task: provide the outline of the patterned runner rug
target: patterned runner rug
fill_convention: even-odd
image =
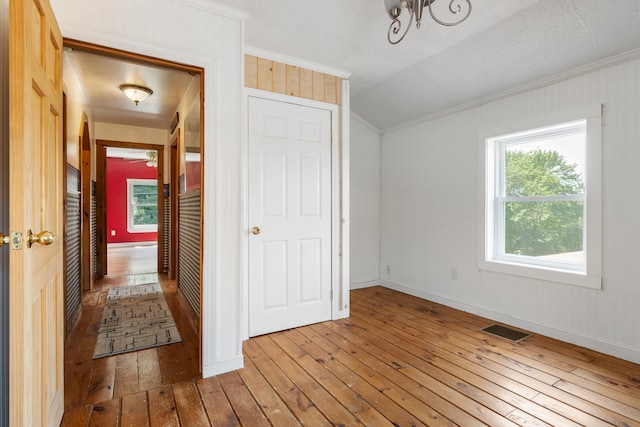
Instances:
[[[180,342],[181,338],[158,282],[138,285],[114,287],[110,288],[104,308],[93,358],[97,358],[173,343]]]

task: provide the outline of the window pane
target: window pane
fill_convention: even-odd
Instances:
[[[585,146],[585,132],[570,134],[539,139],[532,142],[512,143],[505,146],[504,160],[505,172],[505,195],[509,197],[521,197],[584,194]]]
[[[157,204],[157,185],[137,184],[133,184],[133,204]]]
[[[564,262],[573,262],[572,255],[575,255],[576,263],[582,263],[584,214],[584,201],[555,201],[553,202],[505,202],[505,240],[504,245],[506,254],[540,257],[555,256],[551,258]]]
[[[142,225],[157,225],[157,206],[133,206],[133,225],[137,226]]]

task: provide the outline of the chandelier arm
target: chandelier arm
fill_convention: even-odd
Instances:
[[[433,1],[429,1],[427,0],[429,12],[433,20],[439,24],[445,26],[454,26],[466,20],[469,16],[471,12],[472,8],[471,0],[450,0],[449,9],[452,15],[458,15],[462,10],[461,4],[467,3],[468,7],[466,14],[460,19],[456,21],[449,22],[438,19],[435,15],[432,9],[432,5]]]
[[[393,20],[389,27],[388,32],[388,42],[393,45],[397,44],[402,41],[408,32],[411,27],[413,20],[413,13],[410,14],[411,17],[409,22],[401,37],[395,41],[392,40],[392,34],[397,35],[402,28],[402,22],[396,16]]]

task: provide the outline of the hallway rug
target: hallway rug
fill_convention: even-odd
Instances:
[[[120,286],[110,288],[104,308],[93,358],[98,358],[173,343],[180,342],[181,338],[172,315],[158,282],[138,285]]]

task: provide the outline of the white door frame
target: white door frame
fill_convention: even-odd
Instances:
[[[248,250],[250,234],[248,192],[248,152],[249,148],[248,127],[248,101],[250,97],[254,97],[308,107],[326,110],[331,113],[331,156],[332,162],[331,173],[332,187],[331,196],[331,258],[332,320],[344,318],[349,316],[349,294],[348,265],[349,261],[348,250],[349,229],[347,225],[349,208],[348,149],[348,125],[345,125],[345,117],[344,110],[347,110],[346,119],[348,124],[348,106],[342,105],[342,114],[338,105],[249,88],[245,88],[245,95],[243,99],[243,145],[242,149],[243,205],[242,249],[243,255],[243,299],[244,303],[241,328],[244,340],[249,339],[249,255]],[[343,89],[348,88],[348,82],[344,82]]]

